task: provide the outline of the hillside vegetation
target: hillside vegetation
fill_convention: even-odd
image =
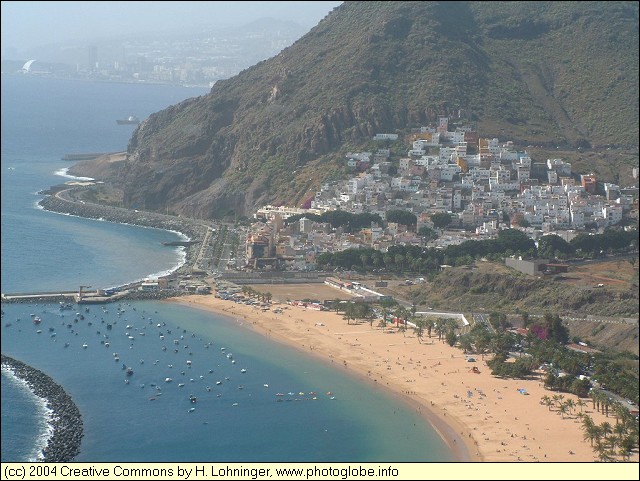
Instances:
[[[317,189],[322,181],[342,175],[346,151],[373,147],[371,137],[377,132],[407,132],[409,128],[425,125],[444,115],[475,123],[481,135],[515,141],[518,146],[537,145],[548,148],[591,147],[610,145],[636,149],[627,161],[637,163],[638,127],[638,2],[368,2],[353,1],[337,7],[306,35],[281,53],[215,85],[207,96],[191,99],[152,115],[138,127],[129,143],[127,160],[116,163],[104,178],[122,187],[125,204],[196,216],[220,216],[230,211],[244,215],[263,203],[299,204]]]
[[[639,310],[637,258],[625,259],[570,268],[569,274],[539,278],[520,273],[501,264],[480,262],[473,268],[447,268],[426,284],[395,287],[387,293],[415,302],[419,311],[427,306],[437,310],[464,312],[503,312],[517,324],[521,314],[542,315],[547,312],[561,315],[570,329],[570,334],[599,345],[632,352],[638,355],[638,323],[600,322],[595,320],[612,319],[618,321],[622,318],[638,319]],[[594,321],[580,320],[570,320],[570,318],[595,319]],[[598,287],[594,282],[602,283],[604,287]]]

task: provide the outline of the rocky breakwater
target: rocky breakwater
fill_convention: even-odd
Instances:
[[[46,210],[88,218],[132,225],[155,228],[179,232],[191,239],[204,239],[207,229],[205,225],[192,220],[153,212],[132,210],[123,208],[70,200],[60,195],[52,194],[39,201],[39,205]],[[187,259],[184,266],[191,267],[199,249],[200,243],[196,243],[185,247]]]
[[[81,442],[83,435],[83,424],[80,412],[70,396],[52,378],[40,371],[6,355],[1,355],[1,364],[7,367],[19,378],[25,381],[36,396],[45,399],[47,406],[52,412],[51,422],[53,429],[53,433],[43,451],[43,462],[70,462],[79,454]]]

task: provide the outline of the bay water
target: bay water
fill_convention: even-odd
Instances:
[[[238,321],[168,302],[145,301],[63,309],[55,303],[2,304],[2,353],[18,359],[48,374],[67,391],[81,410],[85,432],[77,462],[161,461],[238,462],[261,461],[359,461],[382,462],[417,461],[452,461],[452,456],[440,438],[413,410],[385,392],[292,349],[257,334]],[[55,214],[38,208],[39,191],[69,179],[62,176],[70,164],[61,158],[67,153],[124,151],[134,127],[116,124],[116,119],[134,115],[141,118],[190,97],[207,94],[206,89],[171,86],[88,82],[2,74],[1,223],[1,291],[5,293],[77,290],[81,284],[104,289],[175,269],[184,259],[181,249],[163,246],[161,242],[179,239],[176,233]],[[3,462],[36,460],[46,440],[48,414],[43,404],[9,373],[2,371],[2,397],[1,456]]]

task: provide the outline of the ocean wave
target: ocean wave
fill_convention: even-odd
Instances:
[[[28,394],[33,401],[36,408],[36,418],[39,431],[34,441],[33,449],[25,462],[41,462],[44,460],[43,451],[48,444],[54,433],[54,425],[53,427],[54,413],[49,407],[46,399],[36,395],[27,381],[17,376],[9,364],[2,364],[1,370],[3,375],[5,375],[16,388]]]
[[[81,177],[75,176],[68,174],[69,168],[70,167],[65,167],[54,172],[54,175],[60,176],[66,178],[73,180],[80,181],[92,181],[96,180],[94,178],[86,177]]]

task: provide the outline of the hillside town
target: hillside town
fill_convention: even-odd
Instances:
[[[424,126],[401,139],[398,134],[378,133],[371,139],[380,148],[370,151],[348,152],[344,161],[353,175],[345,181],[327,183],[300,208],[267,205],[257,211],[246,241],[246,264],[252,268],[276,267],[294,270],[314,270],[316,255],[325,252],[336,252],[351,248],[372,248],[385,252],[392,244],[442,248],[469,240],[493,239],[501,228],[518,228],[535,240],[543,235],[556,234],[568,242],[584,229],[600,230],[620,223],[634,208],[633,190],[609,183],[598,183],[594,174],[578,174],[572,171],[571,164],[560,159],[548,159],[543,162],[533,160],[527,151],[518,151],[512,142],[501,143],[497,138],[483,138],[469,125],[453,126],[448,117],[440,117],[437,126]],[[382,220],[391,209],[415,214],[416,224],[408,225],[396,222],[374,223],[358,231],[341,228],[333,229],[329,223],[319,223],[305,217],[331,211],[342,211],[354,214],[378,214]],[[441,225],[434,225],[434,215],[445,215],[447,231],[440,231]],[[393,156],[399,145],[407,148],[406,155]],[[294,215],[302,218],[288,226],[286,220]]]

